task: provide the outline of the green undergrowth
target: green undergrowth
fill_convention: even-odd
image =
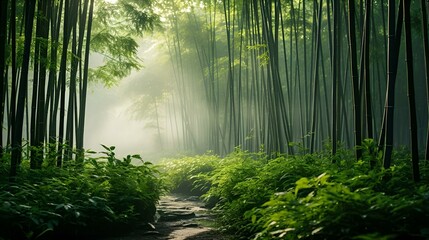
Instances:
[[[114,152],[114,147],[106,147],[103,157],[87,157],[83,164],[66,163],[63,168],[45,166],[39,170],[29,170],[27,161],[22,162],[18,176],[11,182],[7,175],[8,161],[6,156],[0,164],[0,239],[90,239],[120,233],[145,222],[152,222],[156,210],[155,205],[158,201],[161,193],[165,190],[159,176],[157,168],[150,163],[142,161],[139,155],[129,156],[121,160],[116,158]],[[139,159],[142,163],[137,166],[130,163]]]
[[[429,190],[427,168],[422,167],[423,181],[419,183],[412,182],[409,157],[407,153],[396,153],[393,166],[386,170],[381,167],[381,154],[374,149],[374,143],[367,139],[363,148],[364,156],[362,160],[356,161],[350,152],[343,150],[333,157],[327,152],[294,156],[280,156],[270,160],[262,153],[249,153],[238,150],[224,158],[210,155],[205,155],[164,161],[163,168],[169,178],[170,188],[174,191],[180,191],[185,183],[193,188],[192,192],[201,193],[202,199],[213,204],[218,212],[219,227],[241,239],[429,239]]]

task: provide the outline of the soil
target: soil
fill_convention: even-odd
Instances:
[[[139,229],[137,229],[124,236],[110,238],[107,240],[180,240],[227,240],[232,238],[219,233],[213,226],[214,224],[214,216],[212,212],[204,206],[204,205],[196,196],[186,196],[174,194],[162,197],[158,206],[156,223],[152,224],[146,224]]]

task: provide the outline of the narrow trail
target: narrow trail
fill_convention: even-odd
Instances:
[[[108,240],[190,240],[226,240],[231,239],[226,236],[224,236],[211,227],[209,226],[214,224],[214,217],[201,201],[196,197],[192,197],[173,194],[161,198],[157,211],[158,221],[154,224],[149,226],[144,229],[139,229],[132,232],[125,236],[111,238]]]

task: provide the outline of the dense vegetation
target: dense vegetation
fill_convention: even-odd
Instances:
[[[202,198],[210,205],[215,204],[215,208],[218,212],[220,227],[225,230],[245,239],[253,238],[258,239],[429,239],[429,230],[427,223],[429,219],[429,201],[428,172],[425,165],[424,182],[415,185],[410,176],[409,155],[404,151],[394,153],[395,164],[389,169],[382,168],[382,156],[379,151],[373,151],[375,146],[372,140],[364,140],[363,159],[359,161],[354,161],[351,152],[342,150],[333,158],[328,151],[297,156],[281,156],[269,160],[265,154],[244,152],[238,149],[223,159],[213,155],[205,155],[165,161],[164,168],[167,173],[170,186],[173,191],[183,191],[185,186],[192,186],[192,194],[202,194]],[[375,167],[371,167],[370,161],[377,163]]]
[[[68,161],[62,169],[55,167],[56,158],[46,159],[46,163],[41,170],[31,170],[25,167],[30,163],[25,159],[17,177],[10,183],[7,172],[9,167],[8,157],[4,157],[0,163],[0,239],[91,239],[102,236],[111,236],[125,231],[149,222],[153,222],[156,209],[155,205],[164,189],[159,177],[158,170],[151,163],[143,161],[138,155],[128,156],[122,160],[115,157],[114,147],[105,147],[106,151],[99,158],[92,153],[85,157],[85,161],[81,165]],[[141,161],[138,166],[131,164],[132,161]]]
[[[0,0],[0,185],[0,238],[25,239],[71,237],[90,237],[126,229],[134,224],[152,221],[156,203],[164,188],[157,170],[150,163],[130,164],[140,156],[116,158],[113,147],[105,147],[104,156],[85,155],[84,139],[88,83],[101,81],[110,86],[140,67],[137,39],[147,30],[158,30],[154,36],[170,62],[167,80],[159,80],[157,75],[147,84],[135,106],[141,115],[154,120],[161,153],[170,143],[174,150],[200,153],[210,150],[217,154],[183,158],[163,163],[172,190],[202,195],[206,202],[218,210],[221,227],[243,238],[270,239],[382,239],[429,238],[429,206],[428,169],[429,151],[428,103],[429,95],[429,53],[427,11],[429,2],[413,0],[310,1],[305,0],[122,0]],[[103,56],[101,63],[91,63],[91,56]],[[392,150],[406,144],[407,151]]]
[[[375,139],[384,153],[386,168],[390,163],[391,151],[394,146],[408,145],[412,153],[416,176],[418,180],[418,155],[421,150],[428,149],[427,131],[428,121],[428,74],[427,1],[380,0],[345,1],[321,0],[317,1],[299,0],[231,0],[219,1],[215,0],[189,1],[171,1],[160,1],[158,8],[163,19],[165,50],[172,62],[171,78],[166,79],[169,87],[157,91],[156,99],[159,110],[163,105],[166,109],[156,116],[158,120],[163,141],[176,143],[177,147],[201,153],[211,150],[220,155],[226,155],[239,145],[243,150],[258,151],[262,144],[266,153],[277,152],[293,154],[295,149],[289,146],[290,142],[300,143],[309,153],[321,150],[328,139],[332,142],[332,153],[335,153],[339,142],[351,149],[362,144],[364,138]],[[360,159],[360,151],[357,147],[355,157]]]
[[[152,10],[150,1],[130,0],[113,3],[97,0],[5,0],[0,2],[0,123],[1,127],[0,136],[0,239],[31,239],[88,238],[104,234],[109,235],[141,223],[153,221],[155,206],[163,189],[157,170],[147,161],[134,166],[131,162],[141,160],[138,155],[117,159],[114,153],[114,147],[106,147],[102,157],[95,157],[94,153],[85,152],[84,139],[87,95],[90,82],[102,81],[106,85],[111,85],[130,74],[131,70],[139,69],[141,64],[137,56],[137,38],[157,25],[159,18]],[[94,65],[89,58],[99,54],[105,58]]]
[[[7,0],[1,2],[0,7],[0,123],[2,127],[0,134],[0,156],[11,153],[10,175],[16,175],[23,155],[22,149],[27,144],[40,150],[32,152],[28,157],[32,169],[41,168],[45,155],[57,155],[56,165],[60,168],[64,160],[73,160],[82,161],[84,152],[84,139],[87,95],[90,82],[102,82],[106,85],[111,85],[130,74],[132,70],[138,69],[142,66],[137,56],[137,38],[154,28],[159,21],[159,17],[152,12],[151,1],[127,0],[114,4],[99,0],[72,1],[68,0],[40,0],[36,1],[22,0],[14,1]],[[89,58],[96,55],[105,57],[94,64]]]

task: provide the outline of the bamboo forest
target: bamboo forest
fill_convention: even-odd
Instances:
[[[429,1],[422,0],[52,0],[0,0],[0,240],[81,239],[125,240],[240,240],[289,239],[320,240],[343,239],[378,240],[429,239],[429,46],[428,19]]]

